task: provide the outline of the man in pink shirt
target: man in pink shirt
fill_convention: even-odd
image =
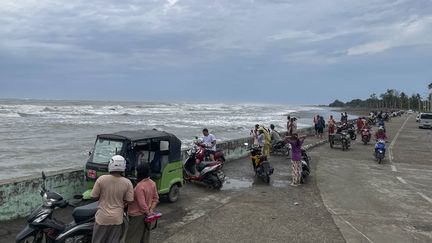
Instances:
[[[125,242],[130,243],[146,243],[150,242],[150,235],[151,223],[146,223],[144,220],[146,216],[153,214],[159,199],[155,182],[150,179],[150,169],[148,164],[143,164],[138,167],[137,171],[137,175],[138,183],[134,190],[134,201],[130,204],[128,208],[129,220],[129,224],[128,231]]]

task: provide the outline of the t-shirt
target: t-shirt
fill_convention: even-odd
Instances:
[[[274,141],[280,141],[281,139],[281,138],[278,132],[274,130],[272,130],[271,135],[271,140]]]
[[[203,137],[202,139],[204,144],[207,146],[211,146],[214,141],[216,141],[216,139],[214,135],[212,134],[208,134],[208,135]],[[206,149],[208,149],[214,151],[216,151],[216,145],[215,143],[212,147]]]
[[[295,140],[291,140],[291,139],[287,141],[291,144],[292,155],[291,156],[293,161],[301,161],[302,157],[301,151],[302,145],[304,141],[304,139]]]
[[[157,192],[156,183],[150,179],[144,179],[138,183],[134,190],[134,202],[128,206],[128,212],[129,216],[135,216],[146,215],[152,206],[155,207],[159,200],[159,197]]]
[[[123,177],[118,177],[111,175],[103,175],[97,179],[92,192],[92,198],[99,198],[99,204],[98,209],[95,216],[97,224],[102,225],[120,225],[123,223],[124,201],[132,202],[134,199],[134,194],[133,187],[131,181]]]

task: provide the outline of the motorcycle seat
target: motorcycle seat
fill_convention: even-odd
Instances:
[[[94,202],[87,205],[75,208],[73,211],[72,215],[76,223],[81,223],[91,219],[94,217],[98,208],[98,202]]]

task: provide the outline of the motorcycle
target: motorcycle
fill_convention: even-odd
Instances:
[[[336,145],[342,145],[342,149],[343,151],[348,150],[351,145],[350,142],[351,138],[349,134],[348,134],[346,130],[340,130],[340,128],[338,128],[338,130],[336,134],[331,134],[329,137],[329,143],[331,148],[333,148],[335,144]]]
[[[385,145],[385,141],[383,140],[378,140],[375,146],[375,151],[374,156],[375,154],[375,159],[377,160],[380,165],[383,159],[384,161],[385,156],[385,152],[386,150]]]
[[[306,150],[302,149],[301,151],[302,155],[302,170],[301,183],[304,184],[307,178],[310,174],[310,163],[311,159],[310,158],[307,154]]]
[[[205,155],[205,146],[202,144],[198,146],[194,146],[187,152],[188,156],[184,163],[183,176],[184,180],[190,182],[195,182],[206,185],[210,187],[218,190],[222,188],[225,178],[225,176],[222,170],[223,164],[221,161],[204,161]],[[197,170],[200,174],[197,176],[195,175]]]
[[[290,145],[284,141],[282,140],[280,141],[278,141],[273,144],[272,145],[272,154],[280,155],[284,155],[289,156],[290,150]]]
[[[351,141],[352,140],[356,140],[357,136],[356,134],[356,130],[354,126],[354,124],[349,124],[347,127],[347,131],[350,136]]]
[[[363,128],[361,133],[362,135],[362,142],[365,144],[363,145],[367,145],[370,142],[371,136],[370,130],[367,128]]]
[[[47,190],[45,186],[46,177],[43,171],[42,176],[43,182],[41,186],[40,196],[45,200],[42,205],[35,209],[27,219],[28,224],[16,237],[16,242],[19,243],[35,242],[39,243],[43,241],[49,243],[56,243],[60,242],[71,243],[90,243],[92,239],[92,234],[95,221],[95,215],[97,210],[98,202],[96,202],[80,207],[76,207],[73,211],[72,215],[74,220],[70,224],[65,224],[52,217],[56,208],[65,208],[72,205],[59,194],[55,192]]]
[[[263,156],[261,152],[261,148],[256,146],[252,146],[254,147],[249,148],[250,156],[253,167],[256,174],[259,177],[266,183],[270,183],[270,177],[273,173],[274,172],[274,168],[272,168],[266,156]],[[248,146],[247,142],[246,144],[245,142],[245,146]]]

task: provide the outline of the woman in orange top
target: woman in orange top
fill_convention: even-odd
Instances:
[[[138,183],[134,190],[134,202],[128,206],[129,221],[129,225],[125,243],[126,242],[129,243],[146,243],[150,242],[150,235],[151,223],[146,223],[144,220],[146,216],[153,214],[159,199],[157,191],[155,182],[150,179],[150,169],[148,163],[140,165],[137,170],[137,175]]]

